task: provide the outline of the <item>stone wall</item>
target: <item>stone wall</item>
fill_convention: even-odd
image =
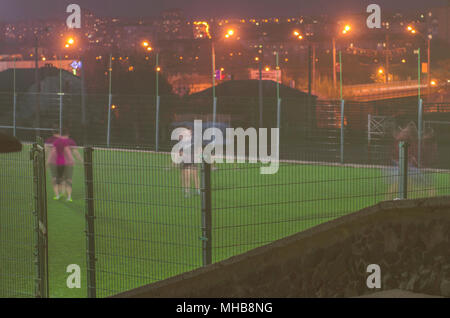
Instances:
[[[117,295],[116,297],[311,297],[354,297],[391,289],[401,289],[420,293],[450,297],[450,196],[430,199],[404,200],[385,202],[362,210],[224,261],[150,285]],[[369,289],[366,285],[367,277],[371,274],[366,272],[368,264],[378,264],[381,269],[381,289]]]

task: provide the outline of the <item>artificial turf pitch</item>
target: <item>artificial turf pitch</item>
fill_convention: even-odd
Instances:
[[[170,155],[144,152],[95,149],[93,154],[95,231],[97,290],[97,297],[108,296],[194,269],[202,265],[202,217],[200,196],[193,193],[186,199],[180,183],[180,169],[171,163]],[[212,231],[213,263],[306,229],[389,198],[385,170],[378,167],[325,165],[307,163],[281,163],[278,174],[261,176],[258,164],[217,164],[212,172]],[[76,164],[73,178],[73,202],[55,201],[48,171],[47,180],[49,255],[49,287],[51,297],[87,297],[86,270],[87,266],[84,170],[82,165]],[[2,247],[0,262],[8,265],[0,276],[5,283],[0,283],[0,295],[9,295],[2,288],[17,289],[14,295],[20,296],[20,289],[31,291],[33,286],[28,279],[12,279],[9,275],[27,273],[32,278],[34,266],[27,264],[27,256],[34,249],[29,245],[33,242],[32,221],[28,210],[32,207],[30,176],[33,172],[27,167],[27,178],[18,178],[26,156],[22,154],[9,155],[12,160],[0,160],[1,170],[10,172],[2,176],[7,184],[15,183],[20,185],[11,188],[17,189],[0,199]],[[81,266],[81,288],[69,289],[65,282],[70,275],[66,270],[71,263]],[[447,173],[433,173],[433,186],[439,195],[448,194]],[[24,256],[24,262],[9,259],[12,254]],[[13,201],[15,197],[24,197],[21,203]],[[425,192],[417,192],[415,196],[427,196]],[[13,241],[21,241],[26,244],[15,245]],[[20,227],[22,217],[27,225]],[[13,160],[18,155],[22,161]]]

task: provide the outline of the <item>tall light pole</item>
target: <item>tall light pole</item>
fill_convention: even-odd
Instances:
[[[407,27],[407,31],[410,33],[414,35],[419,35],[427,44],[427,86],[428,96],[430,96],[431,92],[431,44],[432,36],[433,35],[429,34],[426,36],[418,31],[411,25]]]
[[[35,54],[35,74],[36,96],[36,113],[35,124],[37,129],[36,132],[36,136],[39,137],[40,135],[40,99],[41,87],[39,69],[39,58],[38,54],[39,48],[39,40],[37,32],[35,34],[34,56]]]
[[[312,94],[312,88],[313,84],[312,84],[315,79],[313,79],[315,71],[315,47],[313,43],[309,40],[308,41],[308,93],[310,98]],[[298,31],[294,31],[293,34],[298,40],[303,40],[305,39],[303,35]]]
[[[259,128],[263,128],[263,95],[262,76],[262,56],[263,56],[262,52],[262,48],[260,48],[261,52],[260,56],[255,57],[255,61],[258,62],[259,75],[258,86],[258,94],[259,112]]]
[[[194,22],[194,25],[203,25],[205,28],[206,37],[210,39],[211,45],[211,51],[212,85],[213,108],[213,126],[215,126],[216,118],[216,113],[217,103],[215,85],[216,87],[216,60],[215,45],[215,41],[218,40],[215,33],[210,29],[212,29],[208,23],[209,22]],[[225,34],[223,38],[229,39],[235,35],[235,31],[232,29],[228,29]]]
[[[336,36],[333,36],[332,41],[333,50],[332,48],[333,62],[333,86],[335,92],[337,88],[337,83],[336,64],[336,58],[337,60],[336,51]],[[340,33],[344,35],[348,34],[352,29],[352,27],[348,24],[344,26]]]
[[[40,135],[40,100],[41,86],[39,70],[39,31],[35,31],[34,34],[34,40],[35,74],[36,96],[36,136],[39,137]],[[49,32],[52,28],[46,27],[40,32]]]
[[[337,85],[336,67],[336,39],[334,36],[332,40],[332,45],[333,65],[333,85],[334,91],[336,91]]]
[[[156,114],[155,135],[155,147],[156,151],[159,151],[159,120],[160,106],[159,85],[159,74],[161,70],[160,66],[159,65],[159,53],[157,53],[156,56],[156,64],[155,68],[156,78],[156,89],[155,87],[156,93]]]
[[[158,152],[159,150],[159,127],[160,107],[159,84],[159,73],[161,72],[161,68],[159,64],[159,53],[156,53],[155,60],[155,100],[156,106],[155,121],[155,151]],[[148,40],[144,40],[141,44],[147,52],[153,52],[153,48]]]
[[[390,35],[386,34],[386,42],[385,40],[386,46],[386,65],[386,75],[385,73],[386,79],[386,83],[389,83],[389,63],[390,58],[389,43],[389,36]]]
[[[86,95],[85,78],[85,74],[82,53],[76,54],[75,58],[79,58],[78,68],[80,72],[81,88],[81,119],[82,127],[83,141],[85,145],[87,142],[87,125],[86,102]],[[76,38],[71,36],[66,39],[66,41],[64,45],[65,49],[69,49],[78,44],[77,43]],[[60,86],[60,101],[61,107],[60,105],[61,111],[60,118],[62,121],[62,97],[64,94]],[[62,130],[62,125],[59,129]],[[61,56],[60,61],[61,63],[62,58]]]

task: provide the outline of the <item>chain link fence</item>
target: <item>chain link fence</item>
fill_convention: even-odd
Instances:
[[[159,116],[156,116],[156,99],[152,96],[112,96],[110,110],[108,95],[53,95],[40,97],[40,130],[35,129],[36,119],[32,112],[27,116],[17,100],[33,99],[32,95],[18,96],[14,107],[14,96],[6,94],[0,97],[0,123],[4,129],[24,140],[32,140],[38,131],[45,138],[54,130],[68,128],[78,144],[83,145],[85,175],[76,177],[83,182],[83,193],[79,195],[85,206],[79,211],[85,215],[87,265],[82,270],[87,273],[87,296],[104,297],[170,277],[244,252],[384,200],[449,195],[449,162],[450,104],[426,104],[413,100],[383,102],[313,101],[291,98],[282,99],[279,111],[275,99],[265,98],[262,117],[257,98],[219,97],[214,117],[212,98],[181,99],[173,96],[161,96]],[[28,150],[18,154],[1,156],[3,183],[7,190],[1,199],[2,254],[0,258],[8,277],[1,285],[2,296],[46,296],[53,285],[46,285],[46,266],[35,268],[32,263],[22,262],[16,266],[16,259],[34,260],[37,254],[39,264],[46,264],[47,229],[44,212],[58,213],[56,202],[47,202],[44,189],[45,169],[29,160]],[[187,167],[173,164],[168,150],[172,149],[171,131],[176,127],[192,125],[194,119],[202,120],[205,125],[218,124],[222,130],[234,127],[259,128],[261,116],[264,128],[276,128],[280,113],[280,152],[278,173],[271,175],[261,175],[262,163],[244,163],[204,164]],[[44,160],[36,145],[33,152],[35,163]],[[155,151],[157,118],[160,151]],[[50,224],[50,231],[65,231],[59,226]],[[22,195],[30,199],[15,203]],[[54,250],[50,255],[58,257],[60,251]],[[399,141],[404,141],[405,148],[399,148]],[[63,241],[53,247],[61,248]],[[32,283],[23,277],[32,277]],[[33,196],[41,198],[38,203]]]
[[[32,145],[25,145],[22,152],[9,154],[0,154],[0,182],[1,186],[0,205],[0,298],[19,297],[48,297],[47,235],[47,224],[45,184],[45,166],[44,151],[42,147],[36,144]]]

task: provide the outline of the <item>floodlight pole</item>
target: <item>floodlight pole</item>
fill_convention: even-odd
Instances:
[[[213,127],[215,127],[216,120],[217,102],[215,87],[216,83],[215,84],[216,68],[216,64],[215,57],[216,59],[215,52],[215,45],[213,36],[215,34],[211,33],[211,45],[212,65],[212,82],[213,102]]]
[[[340,79],[340,99],[343,100],[343,85],[342,68],[342,53],[343,52],[339,51],[339,63]]]
[[[16,59],[14,56],[13,80],[13,136],[16,137],[16,112],[17,102],[16,83]]]
[[[111,117],[112,97],[112,54],[110,54],[109,69],[109,90],[108,111],[108,115],[107,134],[107,145],[109,148],[110,144],[111,122]]]
[[[335,97],[337,85],[336,66],[336,39],[337,38],[333,37],[332,42],[332,46],[333,64],[333,86],[334,90],[333,94]]]
[[[263,52],[263,48],[262,46],[261,51],[262,53],[260,54],[259,63],[259,78],[258,89],[259,113],[259,127],[262,128],[263,126],[263,95],[262,76],[262,60],[264,55]]]
[[[36,136],[39,137],[40,135],[40,101],[41,86],[39,72],[38,50],[39,46],[39,41],[38,36],[39,35],[35,34],[35,75],[36,95]]]
[[[421,97],[421,61],[420,48],[418,48],[418,98],[420,101]]]
[[[157,53],[156,56],[156,129],[155,127],[156,131],[155,139],[156,137],[155,144],[155,150],[158,151],[159,149],[159,117],[160,105],[159,86],[159,53]]]
[[[86,94],[85,77],[85,73],[83,59],[81,55],[80,58],[80,63],[81,89],[81,105],[82,117],[83,137],[83,141],[85,145],[87,142],[87,128],[86,107]]]
[[[389,36],[387,33],[385,37],[386,39],[386,57],[385,55],[386,61],[386,83],[389,83],[389,78],[390,60],[389,42]]]
[[[63,123],[62,125],[63,119],[63,96],[64,94],[62,90],[62,66],[61,57],[59,57],[59,94],[58,92],[59,98],[59,134],[62,135],[63,133],[62,129],[63,127]]]
[[[428,100],[429,100],[431,93],[431,35],[428,35],[428,40],[427,38],[428,45],[428,49],[427,47],[428,52],[427,69],[427,77],[428,95]]]
[[[280,89],[279,80],[280,82],[279,75],[279,54],[280,53],[276,52],[276,76],[277,81],[276,85],[277,99],[277,128],[280,129],[281,123],[281,106],[280,93]]]
[[[345,102],[343,98],[343,89],[342,70],[343,72],[342,63],[342,53],[343,52],[339,51],[339,61],[340,81],[340,89],[341,109],[341,117],[340,138],[340,161],[342,165],[344,162],[344,145],[345,139],[344,141],[345,135],[344,136],[345,122]]]

